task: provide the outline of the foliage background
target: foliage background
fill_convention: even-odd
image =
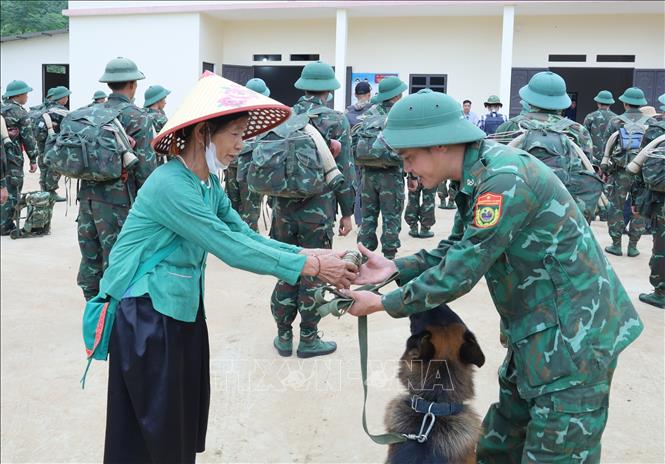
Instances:
[[[54,0],[50,1],[44,0],[0,0],[0,35],[4,36],[11,35],[22,34],[28,32],[37,32],[60,29],[64,29],[68,27],[68,18],[62,15],[62,10],[67,9],[67,0]]]

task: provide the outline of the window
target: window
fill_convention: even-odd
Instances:
[[[435,74],[431,75],[417,74],[411,74],[409,78],[410,80],[409,93],[415,93],[425,88],[429,88],[442,93],[446,93],[447,89],[447,74]]]
[[[293,61],[317,61],[321,58],[319,54],[291,54],[290,56],[290,60]]]
[[[596,62],[635,62],[635,55],[596,55]]]
[[[57,74],[67,74],[67,70],[65,65],[46,65],[45,69],[46,73]]]
[[[202,64],[202,72],[204,72],[208,71],[214,73],[215,71],[215,65],[214,63],[204,62]]]
[[[552,54],[548,56],[550,62],[586,62],[586,55],[566,54]]]
[[[265,62],[270,61],[281,61],[282,59],[282,55],[280,54],[256,54],[254,55],[253,56],[253,61]]]

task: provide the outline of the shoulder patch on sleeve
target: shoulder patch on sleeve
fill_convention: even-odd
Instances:
[[[502,207],[503,195],[488,192],[478,197],[476,201],[474,215],[474,219],[473,226],[480,228],[488,228],[497,224],[502,214]]]

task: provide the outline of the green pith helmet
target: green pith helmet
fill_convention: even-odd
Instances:
[[[501,106],[502,108],[503,104],[500,102],[500,98],[496,95],[490,95],[487,100],[487,101],[484,102],[484,106],[495,105]]]
[[[25,94],[34,90],[23,81],[17,80],[13,80],[7,85],[4,97],[7,98],[13,97],[19,95]]]
[[[56,101],[60,99],[70,95],[71,94],[70,90],[66,87],[62,86],[58,86],[49,90],[46,97],[53,101]]]
[[[153,85],[146,90],[144,94],[144,107],[148,107],[156,103],[165,98],[171,93],[169,90],[159,85]]]
[[[546,71],[535,74],[530,80],[528,84],[520,89],[519,96],[528,103],[531,107],[535,107],[550,110],[563,110],[571,106],[571,100],[566,91],[566,84],[562,77],[550,71]]]
[[[606,105],[610,105],[615,103],[615,101],[611,92],[607,90],[601,90],[594,99],[597,103],[603,104]]]
[[[387,76],[379,82],[378,91],[377,95],[373,96],[371,99],[371,103],[378,103],[389,100],[403,93],[409,87],[396,76]]]
[[[624,92],[619,98],[620,101],[629,105],[638,106],[643,106],[648,104],[643,91],[639,88],[635,87],[632,87],[625,90]]]
[[[329,65],[321,61],[318,61],[307,64],[303,69],[300,77],[294,84],[295,88],[302,90],[315,92],[330,91],[338,89],[341,85],[335,77],[334,69]]]
[[[103,98],[107,98],[107,94],[104,92],[100,90],[99,90],[95,92],[92,99],[95,100],[101,99]]]
[[[103,83],[118,82],[124,82],[141,80],[145,78],[144,74],[139,71],[135,63],[130,59],[122,57],[118,57],[108,62],[104,73],[98,81]]]
[[[661,103],[660,110],[665,112],[665,94],[663,94],[658,97],[658,101]]]
[[[246,87],[253,91],[263,95],[267,97],[270,96],[270,90],[267,86],[264,80],[259,78],[252,78],[246,82],[245,87]]]
[[[474,124],[464,117],[461,105],[451,97],[442,93],[434,92],[430,89],[423,89],[416,93],[407,96],[398,101],[389,112],[383,134],[386,143],[394,149],[417,148],[473,142],[485,138],[485,133]]]

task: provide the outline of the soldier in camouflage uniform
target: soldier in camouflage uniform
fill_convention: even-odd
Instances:
[[[35,135],[40,153],[38,160],[40,172],[40,187],[42,191],[50,192],[55,201],[60,202],[65,201],[64,197],[58,195],[56,191],[61,177],[58,173],[52,170],[44,161],[44,156],[46,152],[46,143],[49,136],[48,129],[45,121],[41,120],[34,129]],[[59,133],[61,122],[69,112],[66,106],[71,92],[65,86],[59,86],[50,89],[48,99],[46,103],[46,112],[49,116],[52,123],[55,134]]]
[[[109,62],[100,81],[108,84],[112,91],[106,103],[98,104],[100,108],[116,108],[119,112],[118,120],[134,144],[133,152],[138,159],[137,165],[123,178],[102,182],[82,181],[78,196],[80,206],[78,220],[78,239],[82,256],[77,279],[87,301],[98,294],[100,278],[108,264],[108,256],[125,220],[134,197],[151,172],[158,166],[155,153],[150,145],[154,134],[152,123],[143,110],[131,103],[137,88],[136,81],[145,78],[131,60],[119,57]]]
[[[93,95],[93,101],[88,105],[86,106],[91,106],[98,103],[105,103],[107,100],[107,94],[101,90],[97,90]]]
[[[164,111],[164,108],[166,104],[166,97],[172,92],[159,85],[152,85],[144,92],[144,107],[153,125],[155,133],[158,133],[162,128],[167,123],[168,119]]]
[[[322,62],[314,62],[305,66],[294,87],[306,91],[293,108],[295,114],[312,114],[311,121],[329,144],[334,139],[341,143],[341,150],[336,158],[337,165],[345,180],[341,188],[335,191],[328,190],[321,194],[307,199],[294,199],[275,197],[273,204],[273,220],[270,234],[271,238],[287,243],[309,248],[332,248],[333,228],[338,205],[341,211],[340,235],[347,235],[352,228],[352,219],[354,204],[353,171],[349,122],[342,113],[324,110],[331,91],[340,87],[331,66]],[[329,354],[336,350],[336,343],[321,340],[317,332],[320,318],[314,306],[314,293],[318,285],[314,278],[304,277],[294,286],[284,281],[278,281],[271,298],[272,314],[277,324],[278,334],[274,341],[275,348],[283,355],[292,353],[292,324],[297,314],[301,316],[300,331],[300,340],[297,351],[298,357],[309,357]]]
[[[456,185],[452,182],[448,181],[449,182],[442,182],[437,189],[437,194],[439,198],[440,202],[439,207],[441,209],[455,209],[456,207],[454,201],[455,197],[457,193],[457,189]]]
[[[386,142],[403,156],[405,170],[418,176],[426,187],[434,186],[449,177],[461,183],[457,198],[458,212],[451,236],[435,249],[392,261],[370,252],[355,284],[377,283],[398,271],[400,288],[383,296],[370,292],[347,292],[355,301],[349,312],[357,316],[383,310],[396,318],[435,308],[468,293],[483,276],[506,329],[508,352],[499,373],[499,402],[491,406],[485,418],[477,452],[478,463],[555,462],[600,462],[601,437],[607,420],[609,392],[618,354],[640,335],[643,325],[622,285],[602,251],[576,203],[551,170],[522,151],[483,139],[484,133],[461,117],[461,106],[445,94],[423,91],[405,98],[392,109],[384,134]]]
[[[362,220],[357,240],[370,250],[375,250],[378,245],[376,230],[378,226],[378,218],[380,212],[383,222],[382,227],[381,244],[383,256],[393,260],[401,244],[399,238],[402,220],[402,213],[404,205],[404,177],[401,165],[389,165],[383,166],[363,166],[361,175],[362,183],[361,206]],[[363,115],[365,121],[370,121],[374,116],[387,115],[394,104],[402,97],[402,93],[409,87],[396,76],[389,76],[380,81],[377,95],[370,100],[375,104]]]
[[[644,217],[650,218],[652,222],[653,240],[652,255],[649,262],[650,270],[650,283],[655,288],[653,292],[640,294],[639,299],[648,304],[661,308],[665,308],[665,193],[647,190],[646,189],[638,205],[640,214]],[[665,93],[659,97],[661,113],[654,118],[656,122],[650,125],[645,133],[642,146],[646,146],[658,137],[665,134]],[[665,171],[665,162],[661,168]]]
[[[598,110],[588,114],[584,119],[583,124],[588,131],[591,137],[593,145],[593,156],[590,160],[594,165],[598,166],[602,159],[606,141],[605,136],[607,126],[609,121],[617,115],[609,109],[611,105],[615,103],[612,93],[606,90],[601,90],[594,99],[597,103]]]
[[[430,188],[424,188],[418,180],[410,176],[407,178],[408,194],[408,200],[404,216],[406,223],[410,226],[409,235],[415,238],[429,238],[434,236],[430,229],[435,223],[435,198],[438,187]]]
[[[34,90],[22,81],[12,81],[7,86],[2,106],[0,111],[5,120],[11,142],[5,145],[5,152],[7,164],[6,186],[8,193],[8,199],[1,209],[0,235],[9,235],[16,226],[13,220],[15,210],[22,189],[24,176],[24,165],[23,150],[24,148],[30,162],[29,172],[34,173],[37,169],[37,160],[39,153],[29,116],[23,106],[28,100],[27,93]]]
[[[614,165],[610,167],[600,166],[609,177],[608,183],[610,192],[607,219],[609,234],[612,240],[612,245],[606,247],[604,251],[617,256],[622,256],[622,237],[625,227],[623,208],[629,194],[637,194],[633,190],[635,182],[635,176],[625,171],[625,166]],[[638,88],[634,87],[626,90],[618,99],[624,103],[625,112],[621,116],[633,121],[638,121],[644,117],[638,108],[647,104],[643,91]],[[645,229],[646,224],[645,220],[637,211],[633,211],[628,228],[629,242],[626,256],[635,257],[639,255],[637,244]],[[626,123],[617,116],[609,121],[604,137],[606,141]],[[655,124],[655,120],[651,118],[645,120],[647,125]]]

